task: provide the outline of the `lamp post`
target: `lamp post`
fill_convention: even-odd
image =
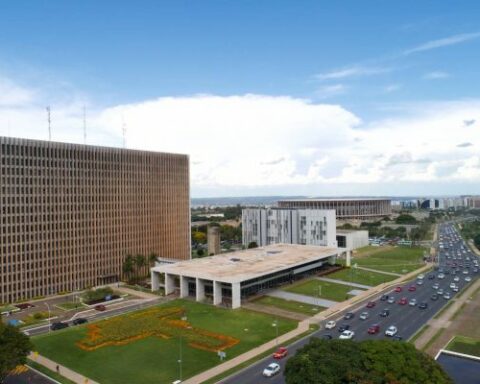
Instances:
[[[179,340],[179,357],[178,361],[179,367],[179,380],[181,383],[182,379],[182,337],[180,333]]]
[[[48,333],[50,333],[51,329],[51,312],[49,304],[46,301],[45,304],[47,306],[49,315],[48,316],[49,328]]]
[[[278,345],[278,321],[276,318],[273,324],[274,328],[275,326],[276,332],[276,338],[275,343],[277,347]]]

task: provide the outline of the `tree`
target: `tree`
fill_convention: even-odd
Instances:
[[[250,249],[259,247],[258,246],[258,244],[254,241],[253,241],[249,243],[247,248]]]
[[[3,324],[0,320],[0,383],[3,383],[5,379],[8,375],[15,367],[26,363],[26,358],[33,347],[28,337],[22,333],[16,328],[13,326]]]
[[[287,361],[285,372],[286,384],[340,384],[349,383],[368,384],[373,383],[384,384],[405,383],[428,384],[453,384],[453,382],[438,364],[426,354],[415,349],[413,344],[386,340],[371,340],[360,342],[341,340],[326,340],[312,339],[309,344],[297,351],[296,355]]]
[[[199,257],[203,257],[205,253],[203,249],[199,249],[195,252],[197,252],[197,256]]]
[[[122,270],[123,274],[130,278],[132,273],[134,272],[134,261],[132,256],[131,255],[127,255],[125,258],[124,262],[123,260]]]
[[[416,224],[417,222],[417,220],[412,215],[406,214],[402,214],[398,216],[395,221],[398,224]]]
[[[158,256],[155,252],[151,252],[148,257],[149,264],[150,266],[154,266]]]
[[[134,263],[136,268],[136,277],[139,278],[141,273],[142,268],[146,266],[147,264],[145,256],[141,254],[137,254],[134,259]]]

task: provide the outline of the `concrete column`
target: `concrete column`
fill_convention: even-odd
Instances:
[[[174,282],[175,282],[174,277],[175,276],[165,273],[165,295],[168,295],[174,293],[175,289]]]
[[[241,305],[241,292],[240,283],[232,283],[232,287],[231,291],[232,297],[232,309],[239,308]]]
[[[335,256],[332,256],[328,258],[328,262],[330,265],[334,265],[336,263],[337,255],[333,255]]]
[[[160,286],[160,275],[159,273],[152,270],[151,271],[151,283],[152,289],[151,287],[152,292],[154,291],[158,291]]]
[[[180,298],[183,298],[188,297],[188,283],[187,279],[183,276],[180,276]]]
[[[200,279],[201,278],[196,278],[196,301],[203,301],[205,298],[205,284],[204,280]]]
[[[351,266],[351,250],[347,250],[346,253],[346,266],[349,267]]]
[[[222,291],[221,282],[213,281],[213,303],[214,305],[218,305],[221,304],[222,300]]]

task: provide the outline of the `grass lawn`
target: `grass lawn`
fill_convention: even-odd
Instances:
[[[188,345],[185,338],[174,337],[167,339],[149,337],[131,342],[125,345],[105,346],[92,351],[84,351],[75,344],[86,337],[87,331],[86,325],[59,331],[49,335],[44,335],[32,338],[35,348],[39,353],[103,384],[133,383],[137,384],[170,383],[179,378],[179,353],[182,348],[182,379],[188,378],[220,363],[217,353],[195,348]],[[230,310],[185,300],[176,300],[160,306],[161,308],[180,307],[186,309],[186,317],[191,326],[219,334],[226,335],[239,339],[239,343],[225,350],[228,358],[232,358],[274,338],[276,334],[273,324],[275,317],[242,309]],[[285,319],[277,319],[279,334],[285,333],[297,327],[297,322]],[[129,322],[135,326],[136,320],[127,316],[122,316]],[[98,324],[109,320],[101,320]]]
[[[477,340],[470,338],[462,336],[456,336],[448,345],[445,349],[460,353],[472,355],[480,357],[480,340]]]
[[[55,306],[63,310],[67,310],[65,311],[81,308],[86,306],[82,303],[64,302],[66,303],[60,303]]]
[[[350,269],[344,269],[325,276],[332,279],[336,279],[344,281],[367,285],[370,286],[375,286],[387,282],[394,280],[397,277],[389,275],[367,271],[355,268]]]
[[[381,249],[383,250],[375,253],[371,256],[357,257],[351,263],[381,271],[391,272],[400,274],[404,274],[415,270],[424,265],[423,260],[424,248],[416,247],[411,248],[401,247],[389,247]]]
[[[351,291],[352,287],[346,285],[326,282],[315,279],[311,279],[303,282],[301,282],[285,288],[284,290],[289,292],[301,294],[314,297],[318,297],[333,301],[337,301],[341,302],[353,296],[347,294]],[[352,288],[357,289],[359,288]]]
[[[18,308],[14,306],[10,305],[1,306],[0,304],[0,313],[9,312],[14,310],[18,310]]]
[[[263,296],[263,297],[256,299],[254,303],[262,305],[270,306],[279,308],[287,311],[299,313],[309,315],[313,315],[322,311],[326,308],[320,306],[316,306],[295,301],[287,300],[279,298],[267,296]]]
[[[76,383],[72,381],[53,371],[33,361],[29,360],[27,364],[29,367],[33,368],[38,371],[59,382],[62,384],[74,384]]]

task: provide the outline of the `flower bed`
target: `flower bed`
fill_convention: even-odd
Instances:
[[[81,348],[88,351],[94,350],[109,345],[124,345],[137,340],[153,336],[166,339],[181,336],[194,348],[215,352],[229,348],[237,344],[239,340],[235,338],[228,336],[193,327],[187,321],[182,319],[185,314],[185,310],[180,307],[172,307],[168,308],[155,308],[130,315],[110,319],[94,324],[87,325],[88,330],[87,337],[76,344]]]

